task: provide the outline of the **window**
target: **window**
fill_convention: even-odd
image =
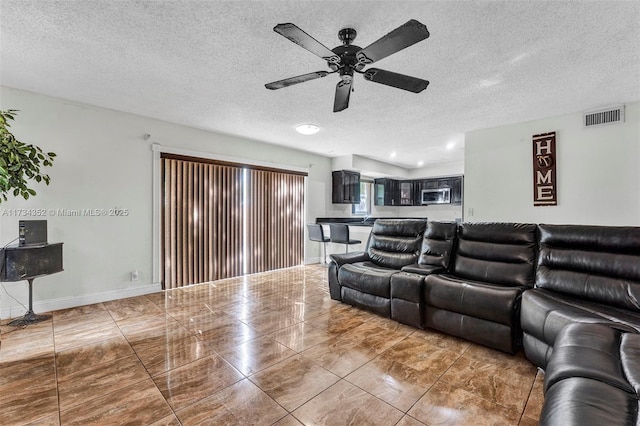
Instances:
[[[361,215],[365,216],[371,214],[371,202],[370,200],[372,184],[369,182],[360,182],[360,203],[352,205],[352,214],[357,215]]]

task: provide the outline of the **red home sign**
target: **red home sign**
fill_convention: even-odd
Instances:
[[[542,206],[557,205],[556,178],[556,132],[550,132],[533,136],[533,165],[534,197],[534,206]]]

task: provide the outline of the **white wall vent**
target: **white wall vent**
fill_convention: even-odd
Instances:
[[[584,112],[584,117],[583,122],[585,127],[597,126],[597,125],[621,123],[624,122],[624,105],[620,105],[616,106],[601,109]]]

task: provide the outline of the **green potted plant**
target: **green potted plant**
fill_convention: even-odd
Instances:
[[[36,191],[29,187],[30,181],[50,183],[50,177],[46,174],[41,172],[41,167],[51,167],[56,154],[52,152],[45,153],[42,149],[36,146],[18,141],[9,130],[9,121],[13,120],[18,111],[10,109],[0,112],[0,203],[7,200],[7,196],[11,193],[15,196],[22,196],[25,200],[36,195]]]

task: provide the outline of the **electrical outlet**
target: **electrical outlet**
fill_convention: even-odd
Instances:
[[[130,280],[133,281],[138,281],[139,277],[138,270],[135,270],[130,273]]]

